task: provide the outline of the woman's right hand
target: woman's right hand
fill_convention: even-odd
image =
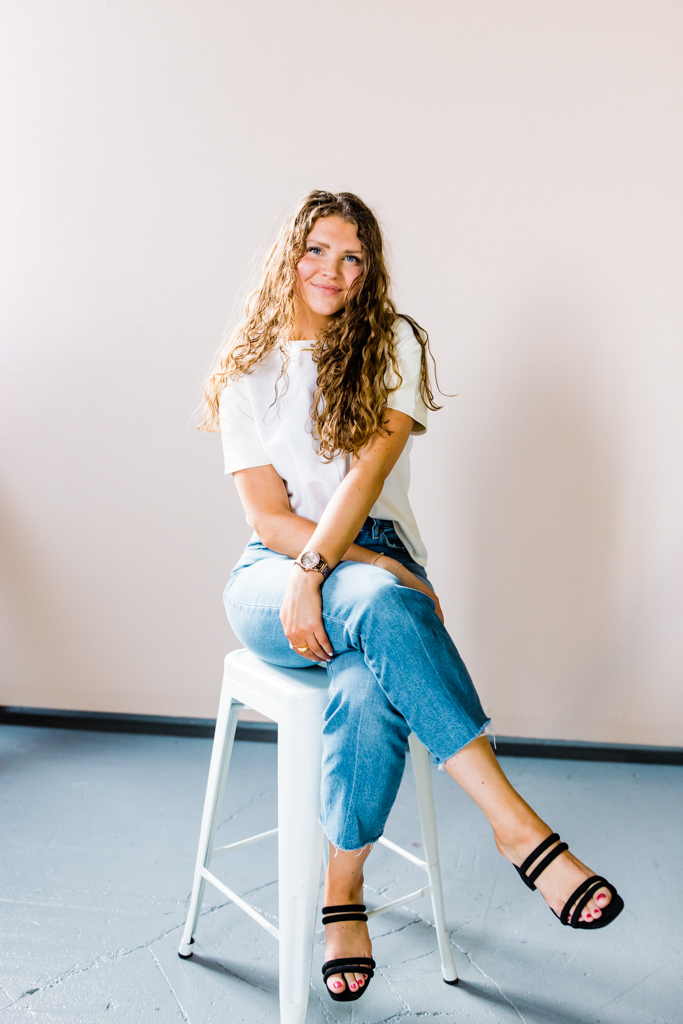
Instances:
[[[410,571],[403,563],[389,556],[383,555],[372,564],[374,564],[393,573],[402,584],[425,594],[434,601],[436,613],[441,622],[444,623],[444,618],[438,597],[431,587],[420,577]]]
[[[286,636],[294,650],[303,657],[314,662],[328,662],[333,658],[334,651],[324,626],[322,615],[322,598],[321,589],[324,581],[320,572],[303,570],[299,565],[294,564],[291,571],[280,612],[280,619]]]

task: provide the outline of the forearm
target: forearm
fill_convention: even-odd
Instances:
[[[303,550],[317,550],[332,568],[342,561],[353,561],[374,565],[395,575],[403,585],[423,592],[435,602],[438,617],[443,621],[443,615],[437,598],[430,586],[420,577],[414,574],[398,560],[355,543],[353,539],[358,533],[376,499],[371,488],[367,486],[368,479],[351,478],[352,487],[345,487],[349,474],[340,485],[326,508],[318,524],[289,510],[270,511],[254,518],[253,525],[262,542],[271,549],[295,559]],[[299,587],[318,589],[323,582],[318,573],[301,573],[294,577]]]
[[[314,546],[310,541],[319,524],[291,512],[281,512],[265,517],[255,528],[262,542],[269,548],[295,559],[303,551]],[[376,552],[351,542],[338,561],[354,561],[370,563],[378,557]]]
[[[384,479],[360,462],[356,462],[341,482],[329,501],[309,541],[309,547],[319,552],[328,564],[333,567],[343,560],[367,561],[364,557],[357,558],[349,552],[354,540],[382,491]]]
[[[296,558],[302,551],[312,548],[319,550],[311,543],[317,524],[292,512],[283,512],[270,515],[262,525],[263,535],[257,531],[263,543],[272,550]],[[396,575],[404,584],[421,591],[433,598],[433,590],[420,577],[416,576],[398,560],[352,542],[343,554],[340,561],[354,561],[374,565]]]
[[[354,544],[354,540],[367,516],[382,491],[383,478],[357,463],[340,483],[327,505],[318,524],[287,510],[270,511],[260,515],[253,525],[262,542],[271,549],[295,558],[307,548],[317,550],[332,568],[343,560],[372,561],[376,553]]]

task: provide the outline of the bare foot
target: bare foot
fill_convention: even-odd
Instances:
[[[568,900],[581,883],[595,874],[567,850],[557,856],[535,881],[536,888],[540,891],[550,908],[559,916]],[[517,838],[514,842],[505,843],[496,838],[496,845],[504,857],[516,866],[520,866],[539,843],[552,834],[547,826],[545,831],[529,833],[524,842]],[[608,888],[600,887],[582,910],[579,920],[585,923],[595,921],[602,916],[602,912],[612,900]],[[527,869],[527,874],[550,853],[558,841],[544,851]],[[570,908],[570,915],[576,905],[578,899]]]

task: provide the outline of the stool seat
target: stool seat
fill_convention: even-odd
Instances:
[[[326,669],[314,665],[304,669],[291,669],[270,665],[245,648],[234,652],[230,655],[231,687],[232,698],[260,712],[277,723],[284,714],[323,714],[328,702],[328,681]]]
[[[243,648],[226,656],[188,916],[178,952],[184,960],[192,956],[205,883],[210,883],[279,941],[279,995],[281,1024],[304,1024],[308,1000],[324,837],[319,821],[323,716],[328,703],[327,671],[321,666],[293,670],[269,664]],[[218,848],[214,844],[239,713],[244,706],[257,711],[278,723],[278,826],[268,831]],[[458,978],[445,925],[429,759],[428,751],[413,734],[408,742],[415,778],[425,860],[382,837],[379,842],[427,873],[425,886],[373,909],[367,915],[372,918],[428,893],[432,902],[443,977],[448,984],[455,984]],[[277,927],[212,871],[212,858],[274,834],[278,836],[279,921]]]

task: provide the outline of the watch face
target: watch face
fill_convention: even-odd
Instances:
[[[315,551],[307,551],[301,555],[300,560],[302,566],[307,569],[311,569],[315,567],[320,560],[319,554]]]

